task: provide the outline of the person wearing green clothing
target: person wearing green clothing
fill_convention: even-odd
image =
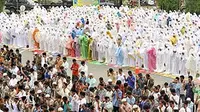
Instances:
[[[81,50],[81,57],[85,59],[87,59],[88,55],[88,37],[85,33],[84,35],[80,36]]]
[[[93,38],[90,36],[89,35],[88,44],[88,60],[92,60],[92,52],[93,52],[91,47],[92,47]]]
[[[84,52],[83,47],[83,43],[82,45],[83,41],[84,35],[80,35],[82,36],[79,36],[80,50],[80,56],[83,57],[83,50]]]
[[[70,102],[69,102],[67,97],[65,95],[63,98],[64,105],[63,103],[63,112],[71,112],[72,108],[72,106]]]
[[[184,35],[186,30],[186,28],[187,27],[183,26],[180,31],[182,35]]]
[[[84,59],[87,59],[88,57],[88,51],[89,43],[88,45],[89,40],[88,42],[89,38],[88,40],[88,35],[89,34],[85,35],[83,40],[84,48]]]

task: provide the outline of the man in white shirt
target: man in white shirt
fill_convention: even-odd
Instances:
[[[117,80],[119,80],[123,83],[125,83],[126,76],[125,75],[123,72],[124,71],[120,68],[118,71],[120,72],[117,72]]]
[[[170,101],[169,104],[168,106],[167,104],[167,111],[169,112],[173,112],[174,105],[174,101]]]
[[[13,75],[9,82],[9,86],[14,87],[15,87],[18,81],[17,82],[16,75]]]
[[[67,61],[67,58],[65,57],[63,57],[63,62],[62,66],[65,68],[63,69],[67,72],[65,73],[69,72],[67,71],[69,67],[69,65]]]
[[[161,89],[164,90],[167,95],[168,95],[172,94],[170,93],[170,89],[167,82],[165,82],[164,85],[165,86]]]
[[[86,77],[88,77],[88,67],[85,63],[85,61],[81,61],[81,66],[79,68],[79,74],[81,72],[85,72]]]
[[[85,92],[81,92],[80,95],[80,97],[78,101],[78,106],[80,110],[84,109],[81,107],[85,104],[86,104]]]
[[[190,108],[191,112],[195,111],[194,110],[194,104],[191,100],[191,98],[187,98],[186,100],[188,103],[188,108]]]
[[[48,64],[48,59],[46,55],[46,53],[43,53],[42,55],[41,64],[43,68],[44,64]]]
[[[192,112],[188,106],[188,101],[185,101],[183,107],[178,111],[181,112]]]
[[[166,105],[165,101],[160,101],[159,104],[160,105],[156,108],[160,111],[158,112],[164,112],[166,108],[165,105]]]
[[[75,112],[79,112],[79,104],[78,100],[79,102],[79,97],[76,92],[76,90],[71,90],[72,94],[72,98],[71,102],[72,106],[72,111]]]
[[[170,100],[173,101],[174,101],[174,112],[178,112],[179,108],[179,97],[176,93],[175,89],[172,89],[171,92]]]
[[[103,105],[104,106],[104,110],[106,110],[108,112],[112,112],[113,108],[112,102],[111,102],[109,97],[106,96],[105,99],[105,101]]]
[[[17,73],[19,70],[19,68],[15,65],[17,64],[12,64],[11,67],[10,72],[15,75],[17,75]]]

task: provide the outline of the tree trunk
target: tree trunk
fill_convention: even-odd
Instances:
[[[0,12],[3,12],[4,7],[5,3],[5,0],[0,0]]]

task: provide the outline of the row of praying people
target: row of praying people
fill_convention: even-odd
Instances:
[[[0,32],[1,42],[7,44],[12,44],[16,46],[40,49],[51,52],[55,52],[74,57],[80,57],[84,59],[95,60],[119,66],[130,66],[139,67],[153,71],[171,73],[177,75],[188,75],[186,74],[194,75],[200,72],[200,54],[199,49],[200,43],[198,36],[200,33],[200,20],[199,16],[195,14],[176,12],[168,12],[153,9],[143,8],[129,8],[125,6],[118,8],[106,6],[101,7],[91,6],[86,6],[82,7],[73,7],[69,8],[61,7],[54,7],[49,10],[44,8],[36,7],[32,10],[24,14],[17,15],[17,14],[8,15],[4,13],[1,13],[0,18]]]

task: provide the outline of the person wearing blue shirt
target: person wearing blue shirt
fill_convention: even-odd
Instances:
[[[129,86],[133,89],[135,89],[135,83],[136,79],[134,75],[133,75],[131,71],[128,71],[128,75],[129,75],[126,80]]]
[[[86,83],[86,79],[85,72],[82,71],[80,72],[81,76],[80,80],[85,84]]]
[[[190,76],[188,78],[188,84],[187,82],[185,86],[186,92],[186,98],[190,98],[193,103],[194,101],[194,94],[193,90],[194,86],[193,78],[194,77]]]
[[[175,89],[177,94],[179,95],[180,94],[181,84],[179,82],[179,77],[176,77],[172,83],[169,84],[171,85],[169,85],[171,89]]]
[[[127,95],[126,101],[132,106],[135,104],[135,99],[132,94],[132,92],[128,91],[126,95]]]
[[[44,74],[45,78],[46,79],[50,79],[50,76],[48,72],[45,72],[45,76]]]
[[[119,88],[118,86],[113,87],[115,88],[113,95],[113,101],[112,99],[113,107],[113,112],[119,112],[119,107],[120,101],[122,98],[122,92]]]

